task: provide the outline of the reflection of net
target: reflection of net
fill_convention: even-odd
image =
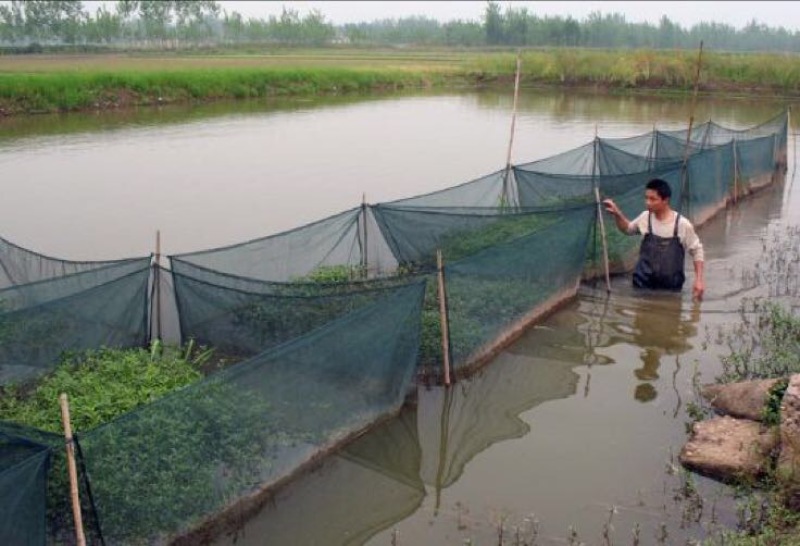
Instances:
[[[61,351],[111,346],[128,347],[147,343],[151,311],[160,331],[171,331],[246,361],[82,436],[88,470],[97,496],[102,528],[114,542],[141,542],[187,532],[219,511],[275,482],[381,417],[396,410],[406,394],[416,365],[441,365],[441,323],[434,276],[437,250],[443,252],[451,358],[458,372],[470,369],[555,305],[575,295],[581,276],[597,273],[603,240],[598,236],[595,192],[614,199],[629,218],[641,211],[643,187],[655,176],[671,183],[674,206],[697,224],[711,217],[729,198],[768,182],[786,157],[786,114],[754,128],[736,132],[709,122],[686,131],[658,131],[625,139],[599,139],[563,154],[498,171],[452,188],[377,205],[363,205],[289,231],[227,247],[171,256],[171,271],[149,267],[149,258],[108,262],[71,262],[45,257],[0,240],[0,382],[25,379],[52,368]],[[630,267],[639,241],[609,229],[606,243],[612,271],[621,272]],[[176,304],[167,311],[162,301]]]

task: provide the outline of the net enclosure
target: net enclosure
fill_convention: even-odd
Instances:
[[[63,351],[144,345],[163,331],[175,332],[175,340],[210,346],[233,364],[190,385],[77,436],[82,475],[94,538],[113,545],[192,541],[221,521],[231,523],[243,509],[263,503],[266,493],[376,424],[397,413],[414,386],[414,377],[442,374],[445,366],[460,378],[487,362],[532,324],[576,294],[581,280],[603,274],[603,256],[608,255],[610,273],[625,273],[632,266],[639,240],[602,227],[598,198],[612,197],[630,218],[642,210],[644,185],[655,176],[671,183],[674,206],[699,226],[731,201],[777,179],[786,170],[787,112],[753,128],[735,131],[708,121],[688,131],[656,131],[628,138],[598,139],[555,156],[505,168],[459,185],[391,202],[361,205],[298,228],[224,247],[169,256],[169,268],[160,268],[150,257],[106,262],[72,262],[43,256],[0,239],[0,385],[30,381],[53,369]],[[47,505],[65,508],[63,476],[55,479],[60,444],[40,432],[0,421],[0,544],[58,542],[65,534],[47,516]],[[408,503],[418,503],[421,483],[449,484],[466,461],[453,461],[442,475],[432,476],[428,463],[396,479],[408,484]]]

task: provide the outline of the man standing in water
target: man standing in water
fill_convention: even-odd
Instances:
[[[670,208],[671,188],[665,180],[653,179],[646,184],[645,199],[646,210],[632,221],[628,220],[612,199],[603,200],[606,211],[612,215],[619,230],[629,235],[643,234],[640,253],[633,276],[634,287],[642,288],[680,291],[685,281],[684,266],[684,259],[687,249],[693,259],[695,274],[693,289],[694,300],[701,300],[704,292],[704,254],[702,244],[689,220]]]

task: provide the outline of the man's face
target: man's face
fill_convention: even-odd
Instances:
[[[652,213],[657,213],[665,209],[668,205],[668,199],[662,199],[655,190],[647,189],[645,192],[645,205],[647,210]]]

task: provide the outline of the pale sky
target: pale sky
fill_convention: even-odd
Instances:
[[[738,29],[743,27],[753,19],[772,27],[783,26],[790,30],[800,30],[800,0],[785,1],[542,1],[500,0],[499,4],[503,10],[508,6],[527,7],[529,12],[544,16],[569,15],[578,20],[583,20],[594,10],[604,14],[621,13],[630,22],[645,22],[657,23],[663,14],[686,28],[703,21],[726,23]],[[337,24],[374,21],[378,19],[407,17],[414,15],[424,15],[442,22],[458,19],[480,21],[486,7],[486,1],[308,1],[302,0],[282,1],[278,0],[258,1],[227,0],[218,2],[228,12],[238,11],[244,17],[266,18],[272,15],[279,15],[283,6],[297,11],[302,16],[315,8],[325,15],[328,21]],[[108,5],[114,2],[83,1],[88,12],[102,3]]]

